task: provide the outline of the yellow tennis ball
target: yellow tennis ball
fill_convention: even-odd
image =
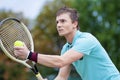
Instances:
[[[14,46],[16,46],[20,47],[24,45],[25,44],[21,41],[18,40],[14,42]]]

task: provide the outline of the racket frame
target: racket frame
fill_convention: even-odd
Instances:
[[[34,67],[31,66],[27,63],[28,59],[24,60],[21,60],[14,57],[10,54],[9,53],[5,48],[0,38],[0,46],[1,48],[5,54],[7,56],[14,61],[18,62],[18,63],[22,64],[33,71],[36,76],[38,80],[44,80],[41,75],[38,71],[37,66],[36,68],[36,63],[33,61],[32,60],[33,66]],[[4,24],[5,21],[12,20],[16,21],[20,24],[21,24],[24,29],[26,32],[29,38],[31,43],[30,42],[31,48],[32,53],[34,50],[34,45],[31,33],[29,31],[25,25],[19,20],[15,18],[6,18],[0,22],[0,27],[3,23]]]

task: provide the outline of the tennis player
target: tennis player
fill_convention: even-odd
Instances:
[[[25,44],[23,47],[14,47],[15,51],[14,50],[15,55],[21,58],[26,59],[26,58],[30,60],[34,61],[40,64],[50,67],[56,67],[60,68],[59,72],[55,80],[68,80],[69,75],[71,70],[71,65],[73,65],[80,76],[81,76],[82,80],[120,80],[120,74],[118,70],[113,63],[108,55],[108,54],[97,39],[91,34],[86,32],[82,32],[77,28],[79,28],[78,23],[78,17],[79,19],[78,13],[75,9],[64,7],[62,8],[60,8],[56,14],[56,19],[57,27],[56,27],[58,32],[60,36],[64,36],[66,40],[66,44],[63,47],[61,51],[61,55],[46,55],[39,53],[29,51]]]

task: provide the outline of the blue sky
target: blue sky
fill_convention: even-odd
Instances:
[[[11,11],[18,12],[22,12],[26,18],[27,17],[33,19],[35,18],[43,7],[46,2],[47,1],[51,1],[53,0],[0,0],[0,9],[13,10]]]

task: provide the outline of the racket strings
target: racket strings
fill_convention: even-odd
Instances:
[[[12,31],[10,28],[12,27],[8,27],[9,25],[13,26],[12,23],[5,23],[8,25],[3,24],[0,32],[2,32],[0,34],[2,42],[3,42],[4,46],[7,50],[8,51],[10,52],[8,53],[13,53],[10,51],[14,51],[10,48],[12,48],[11,45],[12,45],[12,41],[8,40],[11,39],[12,35],[11,37],[10,31],[11,33]]]
[[[16,21],[12,20],[9,20],[5,22],[1,25],[0,30],[0,38],[3,43],[3,44],[5,48],[11,55],[15,57],[14,52],[14,42],[17,40],[23,41],[27,46],[31,51],[31,48],[30,41],[28,35],[23,27],[24,26]]]

